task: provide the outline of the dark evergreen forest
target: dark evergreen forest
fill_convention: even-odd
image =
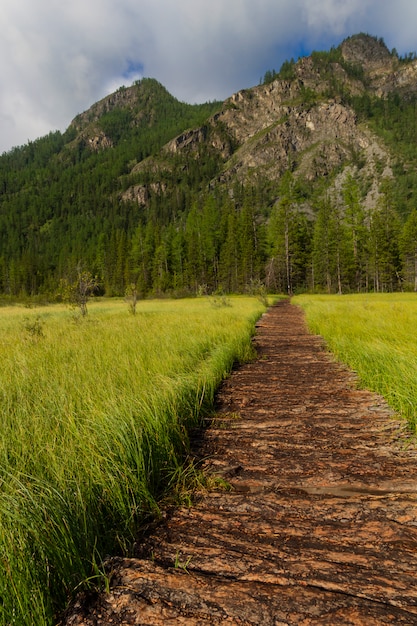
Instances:
[[[0,294],[12,297],[39,295],[52,299],[59,296],[61,280],[69,278],[77,266],[96,277],[100,295],[123,295],[133,288],[141,297],[222,292],[254,292],[264,287],[273,292],[297,292],[308,290],[321,292],[384,291],[417,288],[417,210],[416,206],[417,136],[416,97],[405,99],[394,95],[384,100],[368,94],[353,97],[334,85],[345,102],[354,108],[359,118],[380,136],[395,156],[395,178],[381,180],[379,206],[369,212],[363,205],[364,181],[348,175],[342,189],[343,205],[334,203],[324,188],[328,181],[311,185],[289,171],[275,184],[269,180],[228,185],[212,184],[221,174],[222,162],[208,140],[200,144],[198,159],[165,153],[163,171],[154,165],[163,145],[187,128],[201,127],[211,133],[205,122],[221,105],[215,102],[202,105],[181,104],[153,79],[144,79],[135,85],[140,97],[134,107],[115,108],[97,116],[95,128],[103,132],[113,144],[107,149],[93,150],[74,124],[65,133],[55,132],[0,156]],[[149,184],[146,205],[121,198],[124,192],[134,184]],[[321,68],[334,60],[331,53],[317,55],[316,62]],[[282,67],[283,76],[290,81],[294,63],[288,62]],[[275,71],[266,75],[266,82],[280,76]],[[133,165],[148,162],[149,166],[136,170]],[[305,211],[306,202],[313,210]]]

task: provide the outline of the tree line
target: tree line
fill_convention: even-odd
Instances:
[[[220,292],[246,292],[257,289],[262,285],[275,292],[293,293],[307,290],[328,293],[339,293],[373,291],[417,290],[417,209],[413,209],[403,221],[393,202],[393,180],[387,179],[381,182],[378,204],[370,211],[364,207],[358,182],[353,175],[347,176],[338,201],[327,193],[313,200],[314,216],[306,212],[301,190],[296,178],[287,171],[276,190],[276,200],[272,207],[265,206],[257,188],[236,185],[233,193],[218,190],[207,194],[204,198],[191,200],[189,210],[178,213],[174,219],[144,219],[143,213],[138,222],[127,219],[129,213],[138,215],[138,208],[130,205],[126,212],[126,224],[113,224],[106,230],[99,229],[89,241],[80,241],[80,249],[65,250],[55,267],[47,267],[48,257],[43,258],[34,238],[22,258],[10,259],[0,256],[0,292],[15,296],[40,293],[52,296],[59,294],[59,283],[81,266],[94,277],[96,293],[120,296],[132,291],[140,296],[183,295]]]
[[[368,291],[381,292],[404,290],[417,290],[417,210],[413,209],[403,223],[392,201],[394,181],[388,178],[381,182],[378,202],[370,211],[364,207],[358,182],[349,174],[343,186],[341,202],[327,195],[317,201],[315,222],[310,224],[297,203],[295,187],[289,175],[283,182],[284,192],[273,210],[269,227],[269,239],[271,247],[271,256],[268,262],[267,281],[275,290],[293,292],[305,289],[318,292],[331,293],[364,292]]]

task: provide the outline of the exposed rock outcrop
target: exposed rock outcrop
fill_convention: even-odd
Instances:
[[[383,170],[387,176],[390,172],[390,158],[387,150],[373,134],[359,124],[354,111],[338,93],[362,94],[368,91],[384,98],[392,89],[401,87],[417,89],[417,61],[403,65],[396,55],[389,51],[382,40],[362,34],[348,39],[341,44],[336,60],[322,64],[314,56],[301,59],[295,64],[293,78],[284,80],[278,78],[270,83],[239,91],[225,101],[219,113],[210,118],[204,127],[187,130],[168,143],[163,150],[159,167],[155,167],[155,161],[144,161],[135,168],[136,175],[153,168],[154,177],[162,176],[170,157],[199,159],[203,150],[212,150],[222,162],[221,170],[213,182],[230,185],[237,180],[241,182],[266,180],[276,183],[288,168],[311,183],[324,177],[330,178],[340,170],[359,160],[370,181],[369,186],[375,188]],[[135,196],[143,204],[146,193],[131,190],[124,196],[130,199]],[[376,150],[379,154],[378,164],[372,155]],[[369,151],[371,145],[379,147]]]

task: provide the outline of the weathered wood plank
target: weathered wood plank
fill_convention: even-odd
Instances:
[[[411,444],[404,424],[395,418],[380,396],[355,388],[353,376],[327,354],[320,339],[306,333],[302,312],[288,302],[280,302],[261,319],[255,341],[260,358],[236,370],[224,384],[218,396],[218,412],[207,430],[199,437],[196,452],[204,461],[205,470],[225,478],[232,486],[231,492],[198,493],[194,507],[176,509],[139,545],[133,559],[113,558],[107,563],[113,574],[110,594],[93,597],[81,596],[66,617],[65,626],[89,626],[101,624],[181,624],[344,625],[417,624],[417,449]]]

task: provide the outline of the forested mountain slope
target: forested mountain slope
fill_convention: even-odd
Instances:
[[[132,285],[142,296],[256,289],[263,285],[278,291],[315,290],[333,291],[414,289],[416,284],[417,250],[416,174],[417,160],[417,61],[413,53],[402,59],[381,40],[361,33],[344,41],[339,47],[283,64],[279,72],[268,70],[261,85],[238,92],[222,103],[191,105],[178,102],[155,80],[145,79],[114,93],[76,117],[64,134],[55,133],[0,156],[0,292],[6,294],[57,294],[60,280],[70,275],[74,267],[82,267],[97,276],[103,294],[122,294]]]

